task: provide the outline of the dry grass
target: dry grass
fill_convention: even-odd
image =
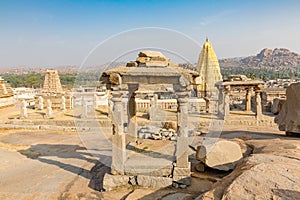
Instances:
[[[18,151],[28,147],[29,146],[31,145],[25,144],[18,144],[14,145],[6,143],[0,142],[0,148],[11,151]]]

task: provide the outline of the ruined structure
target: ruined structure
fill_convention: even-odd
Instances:
[[[1,76],[0,78],[0,108],[3,107],[14,105],[14,94],[12,89],[8,83],[3,79],[2,78]]]
[[[213,49],[211,42],[209,42],[207,38],[205,42],[201,51],[197,65],[197,72],[198,70],[200,76],[199,85],[197,88],[197,96],[200,97],[205,98],[205,97],[209,98],[213,96],[214,94],[212,93],[217,93],[217,88],[215,87],[215,83],[222,81],[222,75],[221,75],[219,63],[216,55]]]
[[[60,80],[59,75],[57,70],[47,70],[45,75],[43,87],[43,90],[48,92],[55,93],[59,93],[63,92],[63,91]]]
[[[108,70],[103,73],[100,82],[107,85],[106,86],[111,92],[112,97],[111,100],[113,104],[112,112],[113,132],[112,141],[113,145],[112,150],[112,173],[117,174],[138,176],[145,175],[160,176],[172,181],[172,178],[166,177],[173,177],[173,181],[188,185],[190,177],[190,164],[188,161],[188,142],[187,138],[188,102],[189,91],[196,85],[197,72],[177,67],[170,66],[169,59],[159,52],[144,51],[139,53],[139,57],[133,62],[129,62],[127,66],[123,66]],[[136,116],[136,105],[135,100],[136,92],[140,86],[150,84],[169,84],[173,85],[173,90],[177,97],[177,110],[178,114],[176,119],[177,129],[176,153],[173,160],[151,157],[142,157],[136,158],[128,156],[126,146],[130,141],[136,141],[138,136]],[[157,103],[157,99],[153,99],[152,106],[155,111],[160,107]],[[124,113],[124,106],[128,107],[127,108],[128,125],[125,121]],[[125,96],[128,100],[125,106],[122,100]],[[159,124],[165,122],[160,117]],[[159,118],[156,115],[153,120]]]
[[[220,82],[216,83],[216,87],[217,87],[219,91],[219,95],[218,114],[219,116],[224,118],[224,119],[229,116],[230,112],[230,106],[231,100],[233,93],[237,91],[241,94],[245,94],[245,109],[246,113],[251,114],[252,111],[251,106],[251,98],[253,93],[255,93],[255,115],[257,120],[261,120],[262,118],[261,94],[264,83],[263,81],[258,80],[254,80],[244,79],[244,76],[240,76],[238,79],[239,76],[234,76],[223,82]]]
[[[286,95],[286,90],[285,88],[281,88],[273,87],[271,88],[267,88],[263,89],[262,94],[262,103],[263,111],[270,112],[276,114],[277,112],[274,113],[272,110],[272,108],[275,102],[273,101],[276,99],[285,99]]]

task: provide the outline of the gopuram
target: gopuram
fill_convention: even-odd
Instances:
[[[221,75],[219,63],[216,55],[213,49],[212,44],[207,38],[200,53],[197,65],[197,70],[199,73],[199,79],[200,77],[199,83],[200,83],[197,87],[197,97],[202,98],[204,98],[206,102],[206,112],[213,112],[213,110],[216,110],[217,102],[218,98],[217,96],[218,90],[215,86],[215,83],[222,81],[222,75]]]
[[[0,108],[14,105],[14,94],[12,89],[10,85],[1,77],[0,78]]]
[[[47,69],[44,79],[43,87],[42,88],[41,92],[36,95],[35,96],[35,109],[39,110],[43,110],[49,119],[52,115],[52,110],[63,111],[67,109],[69,109],[73,107],[72,96],[63,91],[63,89],[61,85],[60,78],[57,70],[51,70]]]
[[[172,184],[172,181],[183,184],[189,185],[190,175],[190,164],[188,160],[188,142],[187,138],[188,134],[188,98],[192,89],[198,86],[197,81],[199,78],[199,73],[195,71],[184,69],[176,65],[172,65],[166,57],[161,52],[145,51],[140,52],[136,61],[130,62],[125,66],[121,66],[113,69],[107,70],[101,75],[100,82],[106,85],[107,89],[111,91],[111,97],[112,108],[111,115],[113,127],[112,144],[112,174],[126,175],[135,176],[139,179],[143,175],[160,178],[158,182],[165,181]],[[129,144],[136,143],[139,139],[138,130],[140,125],[137,121],[136,98],[136,94],[140,94],[139,87],[162,85],[164,84],[173,86],[174,95],[176,96],[176,106],[158,103],[158,97],[156,94],[151,98],[150,115],[149,119],[153,126],[158,126],[169,121],[169,120],[164,108],[176,108],[175,113],[176,113],[174,122],[172,132],[176,131],[176,137],[174,142],[175,148],[171,155],[165,155],[168,159],[164,159],[164,157],[151,156],[152,154],[147,154],[147,157],[140,156],[138,157],[130,156]],[[142,104],[142,106],[148,107],[150,105]],[[127,99],[124,104],[123,98]],[[151,116],[151,112],[156,116]],[[163,116],[165,112],[166,116]]]

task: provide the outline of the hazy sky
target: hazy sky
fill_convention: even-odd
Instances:
[[[205,0],[207,1],[152,0],[123,1],[77,0],[38,0],[34,1],[28,0],[0,0],[0,67],[35,66],[80,65],[96,45],[108,38],[121,32],[136,28],[151,27],[159,27],[178,31],[193,39],[202,45],[206,36],[210,39],[219,58],[247,56],[254,55],[263,48],[285,47],[300,54],[300,1],[279,0],[265,1],[261,0],[243,1],[233,1],[227,0],[221,1]],[[169,51],[177,51],[176,48],[180,47],[189,61],[196,62],[201,48],[196,47],[189,43],[175,37],[167,37],[168,33],[163,31],[145,31],[132,32],[131,37],[127,36],[111,42],[107,42],[102,48],[101,53],[105,45],[105,56],[94,55],[94,60],[90,64],[101,64],[121,55],[120,52],[115,52],[118,46],[123,48],[122,52],[131,51],[135,48],[141,48],[144,40],[148,40],[147,46],[151,46],[153,38],[166,44],[160,47],[159,42],[152,47],[165,48]],[[129,46],[132,40],[140,40],[138,45]],[[144,36],[151,33],[155,35]],[[132,60],[137,56],[133,55]]]

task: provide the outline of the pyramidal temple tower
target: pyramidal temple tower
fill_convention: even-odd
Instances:
[[[11,87],[5,80],[0,77],[0,108],[3,107],[10,106],[14,104],[14,95],[13,91]]]
[[[59,75],[57,70],[47,70],[46,73],[43,86],[43,90],[50,92],[56,93],[60,93],[63,92],[63,91],[60,80]]]
[[[217,88],[215,87],[215,83],[221,81],[222,81],[222,75],[221,75],[219,63],[216,55],[212,47],[212,44],[207,38],[205,42],[201,51],[197,65],[197,71],[199,72],[201,84],[198,86],[197,91],[197,96],[200,97],[205,98],[203,97],[209,98],[215,93],[217,92]]]

